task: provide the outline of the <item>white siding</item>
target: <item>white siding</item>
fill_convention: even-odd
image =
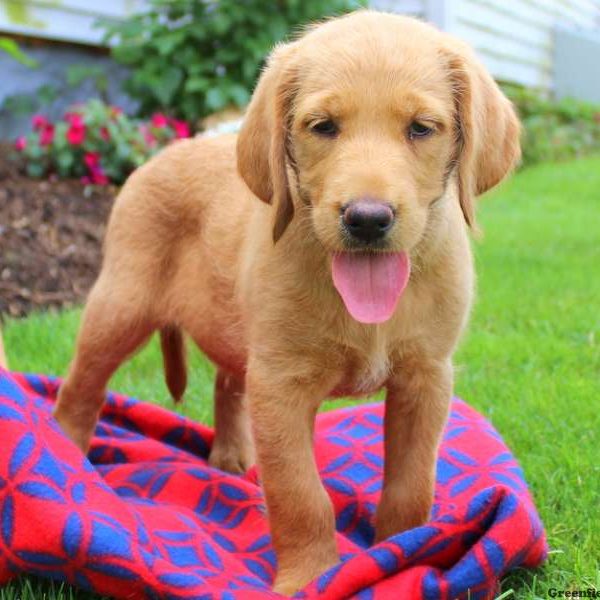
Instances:
[[[556,26],[596,30],[600,33],[600,0],[372,0],[370,4],[373,8],[418,16],[432,21],[439,27],[462,38],[473,46],[482,60],[497,79],[501,80],[550,89],[553,84],[554,33]]]
[[[546,88],[552,88],[554,40],[555,26],[600,30],[600,0],[371,0],[370,5],[376,9],[412,15],[432,21],[442,28],[462,38],[474,47],[483,61],[497,79]],[[102,31],[92,26],[99,17],[121,19],[144,8],[145,0],[102,0],[102,2],[86,0],[0,0],[0,31],[94,45],[101,44]]]
[[[557,25],[591,29],[600,27],[600,0],[460,0],[456,5],[456,11],[451,32],[471,43],[496,78],[532,86],[547,88],[552,87],[554,32]]]
[[[102,0],[101,2],[85,0],[0,0],[0,31],[34,37],[93,45],[100,45],[103,31],[92,26],[98,18],[121,19],[141,9],[145,4],[144,0]]]

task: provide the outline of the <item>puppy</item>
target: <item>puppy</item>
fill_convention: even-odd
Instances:
[[[474,197],[497,184],[519,160],[519,125],[511,105],[470,51],[458,41],[417,20],[364,10],[314,27],[297,40],[275,48],[258,83],[239,136],[183,141],[173,145],[132,174],[116,201],[107,230],[103,267],[85,308],[74,359],[60,392],[54,415],[68,435],[86,452],[105,396],[105,385],[116,368],[158,329],[161,333],[168,387],[176,400],[185,392],[183,329],[218,367],[215,390],[215,438],[209,461],[215,467],[241,473],[257,458],[278,564],[274,589],[290,595],[338,561],[333,509],[316,470],[312,447],[314,419],[321,401],[327,396],[362,395],[386,388],[384,482],[375,518],[376,541],[425,523],[432,507],[437,449],[447,416],[453,383],[451,358],[470,309],[474,277],[466,225],[474,225]]]

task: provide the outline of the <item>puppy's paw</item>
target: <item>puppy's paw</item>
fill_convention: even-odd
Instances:
[[[334,561],[329,567],[325,568],[322,566],[317,569],[303,572],[291,573],[279,575],[276,578],[273,587],[274,592],[287,596],[292,596],[332,566],[336,564]]]
[[[375,544],[383,541],[394,535],[410,529],[424,525],[429,520],[431,505],[431,500],[427,498],[420,501],[399,501],[391,503],[387,502],[383,498],[377,510],[375,520]]]
[[[287,596],[292,596],[326,571],[339,563],[339,557],[336,551],[324,553],[316,549],[314,554],[309,559],[300,557],[296,560],[296,565],[294,569],[280,569],[274,581],[273,590],[277,593]]]
[[[85,454],[87,454],[94,431],[95,424],[91,425],[88,423],[78,423],[77,420],[55,408],[53,414],[53,416],[58,423],[64,434]]]
[[[238,447],[234,445],[229,446],[219,445],[214,445],[210,453],[208,461],[211,466],[233,474],[243,474],[255,463],[254,452],[252,447]]]
[[[291,580],[292,579],[280,580],[279,579],[274,582],[273,591],[284,596],[291,597],[303,587],[302,583]]]

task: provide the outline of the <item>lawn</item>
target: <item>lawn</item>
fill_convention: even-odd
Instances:
[[[479,214],[484,236],[474,243],[478,274],[478,296],[470,326],[456,357],[457,371],[456,393],[485,414],[495,425],[520,460],[547,529],[551,552],[547,565],[536,572],[516,571],[503,581],[503,598],[547,598],[549,588],[568,590],[594,588],[600,590],[600,520],[597,513],[600,496],[600,455],[597,442],[600,428],[600,156],[561,164],[546,164],[524,170],[498,190],[482,199]],[[72,311],[56,315],[34,315],[24,320],[7,322],[4,335],[12,369],[63,375],[70,357],[80,312]],[[163,379],[158,345],[155,340],[116,374],[111,384],[112,389],[171,406]],[[213,368],[194,349],[191,353],[191,373],[187,401],[180,411],[189,416],[210,423]],[[42,598],[42,591],[30,589],[20,596],[16,584],[0,591],[0,598]],[[70,598],[69,591],[47,590],[47,598]]]

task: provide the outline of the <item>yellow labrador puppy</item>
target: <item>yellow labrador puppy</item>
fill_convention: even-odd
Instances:
[[[264,489],[278,566],[274,589],[290,595],[338,561],[332,507],[316,469],[312,447],[314,417],[323,398],[334,395],[362,395],[386,388],[384,483],[375,521],[377,541],[427,521],[432,503],[437,449],[447,416],[453,381],[451,357],[470,310],[473,284],[473,268],[466,226],[474,223],[474,197],[500,182],[519,158],[519,125],[510,103],[464,44],[422,22],[364,10],[314,27],[296,41],[275,48],[260,79],[239,136],[184,141],[171,146],[132,175],[117,200],[108,227],[103,268],[87,302],[74,360],[59,396],[54,416],[83,451],[87,450],[104,399],[106,382],[117,367],[158,329],[161,333],[167,380],[172,395],[179,400],[186,385],[181,331],[185,330],[218,367],[215,395],[215,439],[209,463],[232,472],[244,471],[254,460],[254,447]]]

